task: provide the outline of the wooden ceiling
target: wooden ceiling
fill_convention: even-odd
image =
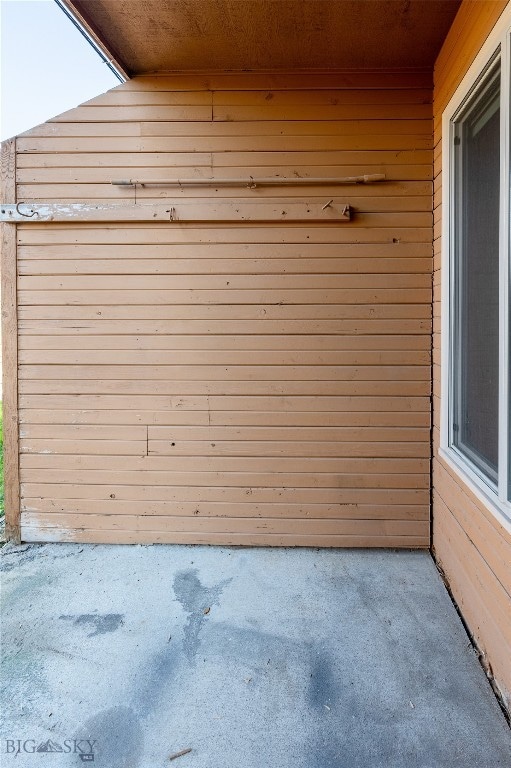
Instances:
[[[460,4],[459,0],[66,0],[67,4],[93,32],[119,66],[131,76],[155,71],[226,70],[371,69],[431,68]]]

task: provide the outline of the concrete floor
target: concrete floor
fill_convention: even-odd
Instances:
[[[181,546],[104,546],[57,544],[3,548],[3,713],[1,760],[3,768],[84,765],[80,750],[91,753],[84,740],[93,740],[94,765],[98,768],[294,768],[494,768],[511,765],[511,733],[428,553],[419,552],[208,548]],[[29,751],[48,739],[52,748],[78,750],[47,755]],[[169,763],[168,756],[190,746],[193,751]]]

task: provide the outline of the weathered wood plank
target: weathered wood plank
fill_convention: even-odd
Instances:
[[[23,497],[62,499],[73,499],[77,498],[101,500],[114,499],[132,501],[160,502],[164,501],[219,502],[246,503],[248,499],[253,503],[301,503],[374,504],[380,503],[384,505],[427,506],[430,492],[426,490],[391,489],[383,490],[377,489],[307,488],[279,487],[276,495],[276,487],[250,488],[251,494],[246,494],[247,489],[227,486],[205,487],[176,486],[162,485],[156,487],[152,485],[85,484],[57,483],[27,483],[23,485]]]
[[[19,276],[52,275],[118,275],[119,277],[129,275],[229,275],[251,274],[261,275],[328,274],[333,275],[344,274],[351,275],[390,274],[399,275],[404,273],[431,274],[431,258],[397,259],[380,257],[374,258],[340,259],[322,258],[274,259],[178,259],[174,258],[158,259],[151,259],[146,251],[145,258],[135,259],[123,258],[121,249],[114,254],[114,258],[104,259],[87,257],[79,261],[68,253],[65,259],[43,259],[44,253],[43,249],[38,249],[39,258],[25,260],[18,251]]]
[[[183,291],[201,290],[211,292],[225,288],[229,288],[231,292],[250,290],[286,290],[288,296],[295,289],[299,291],[305,289],[366,289],[402,288],[417,289],[428,287],[431,283],[431,276],[427,274],[408,273],[404,271],[399,274],[388,275],[384,274],[295,274],[291,273],[238,275],[233,273],[225,275],[156,275],[152,274],[112,276],[106,275],[99,278],[95,275],[23,276],[19,278],[19,291],[46,291],[53,289],[68,291],[89,289],[100,295],[102,291],[108,291],[105,297],[110,298],[110,292],[116,289],[125,291],[136,290],[141,293],[158,290]]]
[[[112,499],[103,500],[87,499],[48,499],[26,497],[23,501],[23,511],[26,512],[98,514],[115,516],[125,514],[160,516],[164,528],[166,516],[196,517],[198,509],[200,517],[278,518],[343,519],[357,520],[360,513],[365,520],[378,519],[409,520],[428,521],[429,515],[426,505],[393,505],[315,504],[252,502],[181,502],[175,501],[155,502],[131,501]]]
[[[350,371],[351,376],[342,381],[339,377],[332,380],[317,379],[280,381],[270,377],[266,379],[237,381],[230,379],[216,381],[209,379],[188,380],[182,379],[173,381],[165,378],[148,380],[139,377],[145,372],[138,372],[137,379],[97,379],[99,372],[87,379],[74,377],[63,379],[55,377],[25,379],[19,378],[19,392],[25,394],[62,394],[71,395],[88,393],[92,394],[169,395],[178,397],[207,395],[212,396],[238,395],[253,396],[281,396],[286,397],[291,395],[334,396],[352,396],[354,392],[361,396],[380,396],[420,397],[430,395],[431,383],[430,378],[425,377],[423,381],[399,379],[400,368],[397,368],[397,377],[384,380],[361,378],[362,369]],[[356,379],[356,386],[352,383]]]
[[[178,264],[184,260],[191,265],[196,262],[202,263],[206,259],[221,263],[233,259],[257,259],[271,263],[275,260],[292,258],[301,259],[313,267],[317,260],[324,258],[335,259],[331,264],[339,263],[341,271],[344,259],[360,260],[371,258],[376,260],[388,258],[405,259],[411,264],[411,270],[415,271],[412,260],[416,258],[431,258],[431,243],[344,243],[342,249],[335,243],[295,243],[291,242],[269,243],[198,243],[190,244],[146,242],[141,249],[140,244],[120,243],[58,243],[45,242],[37,245],[18,245],[19,260],[39,259],[43,260],[62,259],[71,259],[80,265],[89,259],[99,260],[103,263],[111,259],[165,259],[169,265]],[[84,241],[89,231],[85,230]],[[24,229],[21,238],[28,231]]]
[[[282,201],[271,203],[258,202],[242,203],[188,203],[178,199],[164,204],[134,204],[96,203],[42,204],[36,203],[12,205],[2,205],[0,209],[0,221],[30,223],[33,218],[34,223],[45,222],[80,222],[171,221],[286,221],[319,220],[329,222],[345,222],[350,220],[350,212],[348,203],[331,200],[327,205]]]
[[[397,520],[393,521],[371,520],[311,520],[305,518],[292,521],[294,535],[347,535],[426,536],[429,525],[427,521]],[[65,514],[60,513],[46,514],[28,512],[23,514],[24,520],[28,525],[75,530],[82,528],[86,525],[98,530],[129,530],[133,532],[159,530],[162,523],[161,517],[120,515],[86,515],[69,513]],[[170,516],[165,520],[165,530],[169,532],[190,532],[197,528],[203,534],[216,533],[241,534],[264,533],[285,535],[289,530],[290,521],[273,518],[259,518],[255,521],[244,518],[220,518],[206,517],[200,521],[197,518]]]
[[[259,412],[255,411],[241,412],[232,411],[214,412],[203,410],[161,410],[133,410],[134,404],[129,404],[125,410],[114,407],[118,404],[114,402],[112,409],[95,410],[84,408],[80,410],[66,410],[24,409],[20,406],[19,417],[20,423],[29,425],[70,424],[102,425],[119,424],[123,425],[136,424],[168,426],[183,425],[191,426],[208,425],[259,426],[309,426],[412,427],[429,427],[430,420],[428,411],[409,412],[374,412],[367,407],[364,411],[343,413],[333,412],[312,413],[303,411],[282,413],[278,411]]]
[[[179,413],[190,411],[206,411],[220,418],[232,417],[237,414],[243,414],[248,418],[251,412],[260,413],[270,412],[273,418],[288,413],[310,413],[315,416],[325,412],[329,415],[336,413],[341,417],[346,417],[353,412],[399,412],[412,414],[424,411],[429,412],[429,406],[426,398],[420,397],[364,396],[286,395],[285,397],[278,395],[256,396],[231,395],[173,396],[149,394],[145,395],[104,394],[100,395],[89,394],[67,395],[44,394],[38,395],[20,394],[20,408],[33,409],[52,409],[52,413],[57,413],[61,409],[102,409],[111,410],[115,408],[129,409],[131,405],[134,411],[155,409],[161,412]]]
[[[19,294],[20,303],[28,306],[45,305],[85,305],[99,307],[108,304],[131,306],[159,304],[201,305],[208,304],[256,305],[273,304],[299,305],[328,303],[333,304],[375,304],[418,303],[429,304],[431,300],[431,288],[394,288],[300,289],[289,290],[279,289],[232,291],[227,286],[225,290],[190,289],[168,290],[139,290],[134,289],[120,290],[110,290],[107,294],[100,289],[90,290],[22,290]]]
[[[28,350],[133,350],[216,350],[248,351],[253,350],[271,351],[278,350],[298,350],[318,352],[322,351],[349,352],[402,350],[411,351],[430,351],[430,338],[425,335],[418,338],[412,335],[365,335],[360,337],[349,335],[316,335],[312,334],[280,335],[235,334],[209,335],[155,335],[150,334],[134,337],[128,334],[102,335],[42,335],[21,333],[19,341],[19,349]]]
[[[262,225],[244,226],[242,233],[238,225],[189,225],[177,222],[162,222],[143,225],[126,223],[121,229],[115,224],[104,223],[100,228],[91,224],[66,224],[59,227],[50,227],[46,224],[23,224],[18,227],[18,245],[73,244],[91,245],[124,244],[144,246],[154,245],[225,244],[252,245],[291,244],[310,245],[335,244],[339,245],[378,244],[404,245],[410,243],[427,243],[431,248],[431,215],[427,226],[424,221],[407,218],[403,221],[400,216],[396,222],[390,213],[374,221],[369,220],[354,233],[353,227],[338,227],[314,226],[310,223],[304,226],[297,225],[277,226]]]
[[[20,503],[18,445],[18,384],[17,377],[18,355],[17,294],[17,274],[16,229],[15,224],[1,224],[1,285],[2,307],[2,359],[3,437],[5,520],[5,538],[14,542],[20,541]],[[3,202],[16,203],[16,139],[11,139],[1,144],[1,196]]]
[[[388,483],[385,475],[327,473],[313,474],[305,472],[252,472],[234,471],[230,472],[208,471],[181,472],[173,470],[135,472],[128,470],[122,471],[110,469],[96,470],[70,469],[66,466],[55,468],[22,468],[21,478],[23,483],[60,483],[73,485],[87,483],[102,484],[113,484],[166,486],[170,484],[174,487],[207,487],[219,486],[245,489],[251,485],[259,488],[292,487],[311,488],[354,489],[420,490],[429,488],[428,475],[402,474],[394,474]],[[64,464],[65,455],[59,461]]]
[[[125,367],[126,366],[174,366],[174,372],[179,373],[175,366],[273,366],[314,366],[321,367],[321,372],[317,371],[318,375],[332,366],[425,366],[430,362],[431,354],[429,350],[365,350],[361,351],[347,350],[338,351],[284,350],[164,350],[158,349],[146,349],[118,350],[114,355],[110,349],[85,349],[80,350],[64,349],[21,349],[17,355],[21,366],[46,365],[92,365]]]
[[[162,525],[162,531],[133,531],[118,529],[110,531],[91,529],[79,529],[69,530],[58,527],[45,528],[39,525],[23,525],[24,540],[28,542],[57,542],[134,544],[200,544],[226,546],[263,546],[314,547],[379,548],[386,547],[428,549],[430,536],[362,535],[322,535],[270,534],[252,533],[248,534],[204,533],[197,532],[185,533],[174,532],[166,530],[166,524]]]
[[[49,364],[20,365],[20,379],[46,379],[65,380],[109,379],[135,381],[140,380],[203,381],[207,382],[216,381],[274,381],[316,380],[318,376],[317,366],[297,365],[199,365],[132,365],[124,366],[110,362],[110,364]],[[404,366],[399,364],[386,366],[380,364],[359,366],[323,366],[321,372],[322,380],[343,381],[375,381],[428,381],[430,377],[429,365]]]
[[[209,90],[215,91],[264,90],[282,90],[355,89],[376,88],[391,89],[432,88],[431,72],[420,71],[394,72],[375,70],[362,71],[350,70],[349,71],[284,73],[273,72],[241,73],[216,72],[201,74],[188,73],[173,74],[163,73],[138,76],[123,85],[123,90],[132,90],[138,92],[156,91]]]
[[[411,474],[416,477],[429,478],[429,460],[422,458],[339,458],[324,457],[320,458],[308,457],[302,459],[294,457],[214,457],[197,457],[196,471],[223,473],[258,472],[278,474],[287,472],[329,473],[334,477],[350,474],[369,475],[387,475],[393,485],[396,481],[404,484],[396,487],[410,487],[409,481],[403,476]],[[130,457],[109,456],[104,457],[76,454],[67,455],[45,454],[25,454],[19,458],[22,471],[27,469],[110,470],[134,471],[143,469],[148,471],[165,472],[190,472],[190,461],[185,457],[173,457],[170,463],[167,458],[158,456]]]

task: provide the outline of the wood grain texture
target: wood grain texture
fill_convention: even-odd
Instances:
[[[136,79],[18,138],[18,193],[27,202],[170,207],[222,211],[218,222],[38,222],[18,226],[20,442],[24,538],[28,540],[161,541],[271,545],[428,547],[429,540],[432,125],[431,89],[424,75],[363,73],[349,76],[311,75],[178,76]],[[326,184],[263,188],[112,186],[112,179],[233,178],[327,178]],[[342,223],[305,221],[304,210],[320,211],[330,199],[351,203],[353,219]],[[301,212],[298,221],[226,221],[225,211],[248,210],[251,216],[292,207]],[[342,188],[327,184],[329,177],[385,173],[386,182]]]
[[[208,203],[184,203],[180,200],[173,199],[165,204],[102,203],[97,200],[94,204],[82,203],[55,203],[43,204],[35,203],[22,206],[5,206],[1,215],[0,221],[13,221],[22,222],[26,216],[36,216],[39,222],[96,221],[114,222],[139,221],[191,221],[206,222],[219,221],[223,222],[244,221],[310,221],[336,223],[350,220],[349,204],[331,198],[327,206],[310,202],[289,202],[285,199],[277,199],[269,203],[259,201],[247,203],[228,202]]]
[[[441,198],[442,158],[441,150],[442,132],[442,112],[501,14],[509,4],[501,0],[478,2],[464,0],[437,60],[435,68],[434,116],[435,124],[435,215],[434,330],[433,423],[434,454],[433,537],[434,551],[470,631],[482,653],[484,662],[493,676],[507,706],[511,708],[511,583],[510,579],[511,535],[498,521],[492,512],[470,490],[459,475],[438,456],[438,446],[440,422],[440,340],[441,318],[440,295],[442,261],[440,236],[443,210]]]
[[[459,0],[434,0],[402,3],[398,0],[363,2],[351,0],[332,0],[328,4],[321,0],[242,0],[218,0],[214,3],[198,0],[191,3],[180,0],[147,0],[143,7],[138,0],[67,0],[106,42],[107,46],[132,74],[148,72],[202,70],[207,67],[215,71],[332,69],[339,68],[430,68],[459,5]],[[210,83],[220,79],[216,73],[203,79]],[[185,83],[193,78],[186,74],[179,79]],[[349,72],[343,82],[349,82]],[[311,88],[305,83],[299,87]]]
[[[17,273],[16,224],[1,224],[1,287],[2,309],[2,378],[3,432],[5,529],[6,539],[17,543],[20,539],[20,512],[18,422],[18,336],[17,313]],[[1,143],[1,202],[16,203],[16,153],[15,138]]]

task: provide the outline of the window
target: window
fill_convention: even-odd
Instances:
[[[509,155],[509,93],[511,87],[509,13],[490,37],[448,106],[443,118],[443,196],[444,202],[442,244],[442,396],[441,453],[498,513],[511,520],[511,427],[509,401],[511,371],[509,363],[510,329],[509,292],[509,198],[510,176]]]
[[[492,484],[497,482],[498,462],[499,311],[499,202],[500,178],[500,65],[495,72],[491,71],[473,95],[465,109],[453,122],[453,159],[454,163],[453,194],[453,271],[454,281],[453,301],[454,315],[452,375],[453,384],[452,442]]]

